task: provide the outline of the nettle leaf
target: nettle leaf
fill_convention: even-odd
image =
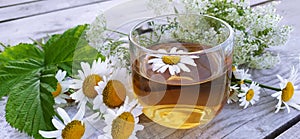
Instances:
[[[1,73],[4,73],[0,77],[3,82],[3,78],[9,78],[10,80],[14,80],[10,78],[16,78],[17,82],[12,82],[13,86],[10,90],[9,97],[6,106],[6,119],[9,124],[14,127],[20,131],[24,131],[30,135],[36,138],[43,138],[38,134],[38,130],[53,130],[54,128],[51,121],[52,118],[55,113],[53,108],[54,100],[51,92],[55,90],[57,81],[54,74],[56,67],[49,68],[45,68],[42,62],[34,60],[29,60],[23,62],[11,61],[13,62],[8,62],[6,66],[1,69]]]
[[[71,67],[75,50],[80,41],[83,34],[87,26],[88,25],[82,25],[68,30],[61,35],[49,40],[45,45],[44,49],[45,51],[45,64],[48,65],[54,64],[70,72]]]
[[[85,30],[87,27],[87,25],[81,25],[74,28],[68,30],[64,33],[61,35],[56,35],[51,37],[45,45],[44,49],[45,51],[45,64],[48,65],[56,65],[60,68],[64,70],[69,74],[73,74],[73,71],[77,71],[79,66],[78,66],[80,62],[90,62],[98,58],[99,57],[103,57],[103,56],[99,54],[97,50],[89,45],[85,38]]]
[[[45,56],[44,55],[43,51],[36,46],[32,44],[28,44],[22,43],[12,47],[6,47],[4,51],[1,53],[0,54],[0,66],[5,64],[6,63],[10,61],[17,60],[22,61],[20,60],[37,59],[35,60],[41,59]]]
[[[40,69],[42,65],[39,61],[33,60],[28,60],[31,62],[19,61],[11,61],[5,64],[7,65],[3,67],[0,70],[0,97],[7,95],[11,92],[12,92],[11,89],[15,87],[15,84],[19,84],[24,79],[28,76],[34,74],[36,74],[36,69]]]

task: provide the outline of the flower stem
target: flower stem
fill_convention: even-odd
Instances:
[[[115,30],[107,29],[105,30],[109,31],[120,34],[126,36],[128,36],[128,34]]]
[[[94,112],[101,112],[99,110],[95,110],[93,109],[93,105],[91,103],[87,102],[86,105]]]
[[[257,83],[260,87],[265,88],[276,91],[283,91],[281,89],[269,86],[262,84]],[[244,80],[245,83],[248,83],[250,84],[254,81],[248,80]]]

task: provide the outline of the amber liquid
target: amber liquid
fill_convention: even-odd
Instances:
[[[132,66],[133,84],[135,94],[139,101],[144,107],[143,112],[148,118],[161,125],[172,128],[181,129],[186,129],[198,126],[205,125],[217,115],[223,106],[228,94],[228,89],[231,66],[231,58],[227,57],[223,58],[224,60],[220,62],[221,58],[213,54],[201,54],[199,59],[194,59],[194,61],[197,65],[196,67],[187,65],[191,72],[184,72],[182,71],[178,74],[171,76],[167,70],[165,73],[161,73],[152,71],[152,64],[148,64],[149,59],[154,58],[145,55],[135,60]],[[151,49],[170,49],[175,46],[182,49],[195,52],[204,49],[204,47],[197,44],[183,43],[166,43],[157,45],[151,47]]]

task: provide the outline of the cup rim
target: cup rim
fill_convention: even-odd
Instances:
[[[228,28],[229,32],[229,36],[222,42],[217,45],[210,48],[205,49],[193,52],[191,52],[183,53],[186,55],[195,54],[208,53],[216,51],[222,48],[227,46],[226,43],[227,43],[231,40],[233,40],[233,37],[234,33],[233,29],[228,23],[223,20],[213,16],[208,15],[198,14],[189,13],[187,14],[170,14],[157,16],[145,19],[141,21],[137,24],[133,26],[130,30],[128,38],[129,38],[129,42],[134,44],[137,47],[148,53],[158,54],[177,55],[182,55],[182,54],[174,53],[166,52],[168,53],[152,50],[142,46],[133,39],[133,34],[134,30],[142,24],[148,21],[159,18],[171,16],[189,15],[193,15],[207,17],[215,20],[220,22],[226,26]]]

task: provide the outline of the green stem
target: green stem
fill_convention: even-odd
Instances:
[[[101,112],[98,110],[93,110],[93,105],[90,103],[88,101],[86,105],[93,111],[96,112]]]
[[[126,36],[128,36],[128,34],[118,31],[109,29],[105,29],[108,31],[109,31],[120,34]]]
[[[276,91],[283,91],[281,89],[269,86],[262,84],[257,83],[260,87],[265,88]],[[245,83],[247,83],[251,84],[253,82],[250,80],[244,80]]]

